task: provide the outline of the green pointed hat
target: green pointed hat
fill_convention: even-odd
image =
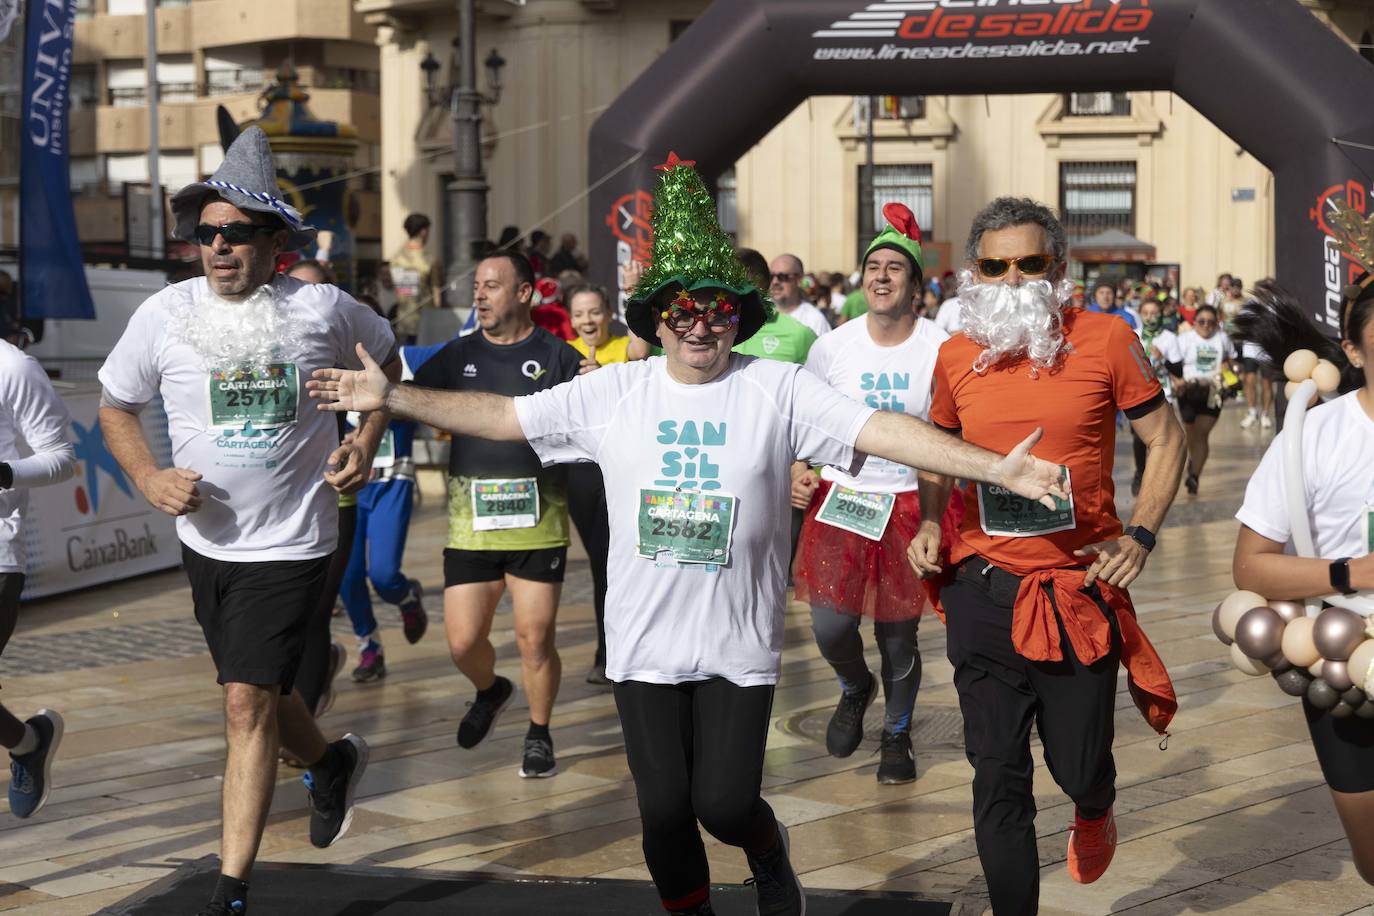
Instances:
[[[900,203],[890,202],[883,206],[883,214],[890,224],[874,239],[865,252],[864,261],[876,250],[886,248],[895,250],[905,255],[911,262],[916,275],[918,284],[923,282],[923,268],[921,242],[921,231],[916,219],[908,207]]]
[[[657,341],[658,310],[663,306],[658,296],[666,290],[724,289],[740,297],[741,312],[736,344],[754,335],[772,315],[774,309],[764,293],[758,289],[737,257],[732,239],[719,226],[715,202],[690,160],[682,160],[670,152],[667,162],[655,168],[665,172],[657,189],[652,224],[654,238],[651,261],[626,305],[626,323],[636,335],[651,342]]]

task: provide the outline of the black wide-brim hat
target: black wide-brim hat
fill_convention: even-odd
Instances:
[[[708,278],[694,280],[679,275],[667,279],[648,292],[636,288],[634,297],[627,301],[625,315],[626,325],[639,337],[657,345],[659,340],[657,331],[659,316],[665,304],[660,301],[665,291],[675,295],[679,289],[692,293],[706,289],[726,291],[738,296],[740,304],[740,320],[735,341],[736,346],[755,335],[771,317],[768,302],[755,286],[748,284],[738,287]]]
[[[275,166],[267,136],[260,128],[253,126],[243,131],[226,150],[224,160],[210,179],[186,185],[171,198],[171,207],[174,219],[173,238],[192,242],[206,197],[219,197],[241,210],[268,214],[279,218],[288,234],[284,250],[293,251],[315,242],[317,228],[303,224],[301,213],[280,198]]]

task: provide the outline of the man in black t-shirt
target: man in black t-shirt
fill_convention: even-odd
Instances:
[[[511,680],[497,675],[489,634],[496,605],[507,588],[511,593],[517,642],[531,715],[520,772],[521,777],[550,777],[557,771],[548,725],[561,674],[561,663],[554,644],[555,623],[569,540],[565,469],[544,467],[528,444],[455,436],[451,444],[449,475],[449,538],[445,552],[445,619],[450,651],[458,667],[477,689],[477,697],[459,727],[456,741],[463,748],[473,748],[485,737],[515,692]],[[566,343],[532,324],[529,312],[535,275],[527,259],[515,252],[500,252],[480,262],[475,275],[474,302],[479,330],[447,344],[417,370],[414,383],[429,388],[491,392],[511,396],[530,394],[575,378],[582,357]]]

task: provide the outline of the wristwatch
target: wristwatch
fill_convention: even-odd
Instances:
[[[0,462],[0,490],[9,489],[13,488],[13,471],[10,465],[5,462]]]
[[[1346,557],[1331,562],[1329,566],[1329,577],[1331,586],[1337,591],[1345,595],[1353,595],[1358,592],[1351,587],[1350,572],[1349,568],[1350,558]]]
[[[1124,531],[1124,534],[1130,537],[1138,543],[1148,551],[1152,551],[1156,544],[1156,537],[1150,530],[1142,526],[1136,525],[1127,527]]]

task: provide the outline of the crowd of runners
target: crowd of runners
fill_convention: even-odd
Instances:
[[[473,330],[431,347],[305,267],[278,273],[279,256],[308,244],[316,232],[279,198],[267,138],[250,128],[232,145],[217,173],[172,198],[176,237],[199,242],[205,275],[165,288],[139,308],[101,370],[101,424],[113,455],[150,504],[175,517],[194,606],[223,689],[226,740],[220,876],[204,916],[243,913],[281,758],[305,769],[312,843],[325,848],[345,835],[369,750],[361,735],[327,736],[319,724],[348,653],[328,636],[337,596],[359,641],[354,681],[375,683],[388,673],[372,594],[398,609],[407,641],[420,641],[429,627],[421,582],[403,572],[420,431],[430,426],[450,436],[442,600],[444,637],[470,703],[455,732],[460,749],[479,746],[520,691],[529,717],[517,775],[544,779],[557,774],[554,713],[562,676],[557,619],[573,526],[589,557],[599,639],[588,681],[612,689],[641,814],[645,861],[668,913],[711,914],[709,870],[700,830],[744,851],[763,915],[806,911],[785,828],[763,797],[763,759],[781,663],[787,590],[808,607],[816,646],[837,679],[825,750],[844,758],[863,745],[865,711],[883,694],[877,783],[895,786],[918,778],[912,728],[922,675],[917,625],[931,611],[944,623],[972,777],[973,830],[995,914],[1036,913],[1039,889],[1031,733],[1038,733],[1048,772],[1076,808],[1066,867],[1083,884],[1103,876],[1116,850],[1113,710],[1122,666],[1142,717],[1164,735],[1177,706],[1168,673],[1136,618],[1128,588],[1142,574],[1180,484],[1197,493],[1228,369],[1272,379],[1303,320],[1298,306],[1248,301],[1224,319],[1206,302],[1168,303],[1146,295],[1125,312],[1111,283],[1086,293],[1067,279],[1067,237],[1053,211],[1029,199],[996,198],[973,219],[959,275],[928,279],[920,229],[907,208],[891,203],[833,324],[805,295],[800,258],[734,249],[689,162],[664,163],[652,260],[622,274],[628,302],[620,325],[608,290],[574,279],[550,287],[522,252],[498,247],[475,267]],[[1309,428],[1342,444],[1313,450],[1318,482],[1309,494],[1323,551],[1346,559],[1345,590],[1373,588],[1365,483],[1354,480],[1374,422],[1374,330],[1368,281],[1348,291],[1340,346],[1302,336],[1345,369],[1346,395]],[[65,411],[34,360],[0,342],[0,647],[14,630],[25,565],[19,531],[27,488],[58,482],[74,471]],[[1289,557],[1275,446],[1250,484],[1237,551],[1237,581],[1276,599],[1329,595],[1325,561]],[[1364,875],[1374,881],[1374,728],[1363,719],[1332,725],[1309,707],[1314,741]],[[21,721],[0,706],[0,742],[11,751],[10,811],[28,818],[47,800],[63,719],[48,709]],[[520,670],[500,671],[490,634],[499,600],[509,594]],[[1136,451],[1129,514],[1121,515],[1112,479],[1117,434],[1128,428]],[[167,412],[174,463],[158,465],[139,415],[157,397]],[[566,314],[536,323],[535,297]]]

